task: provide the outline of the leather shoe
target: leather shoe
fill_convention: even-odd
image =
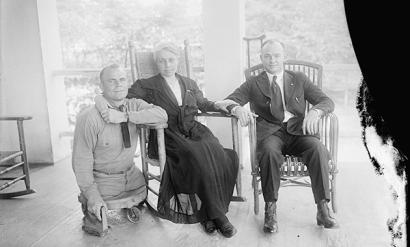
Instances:
[[[216,232],[216,227],[215,223],[211,220],[206,220],[202,222],[201,223],[204,228],[204,231],[209,234],[212,234]]]
[[[217,218],[219,219],[215,219],[215,223],[217,228],[222,235],[227,238],[230,238],[236,234],[237,232],[236,228],[232,225],[226,217],[222,218],[224,219]]]
[[[336,220],[331,216],[330,215],[328,205],[326,199],[322,199],[318,204],[317,202],[317,215],[316,217],[317,221],[317,225],[322,226],[323,226],[326,228],[338,228],[339,226]]]
[[[264,225],[263,229],[265,233],[273,233],[278,232],[278,227],[276,211],[276,202],[266,202],[265,205],[265,212]]]

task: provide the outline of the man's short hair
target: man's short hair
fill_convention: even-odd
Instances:
[[[109,65],[105,67],[101,70],[99,75],[100,79],[100,82],[102,82],[103,77],[106,72],[106,71],[118,69],[120,70],[123,68],[120,65],[116,64],[113,64]]]
[[[277,43],[278,43],[282,46],[283,50],[285,50],[285,46],[284,43],[276,39],[268,39],[264,41],[261,46],[261,53],[263,49],[266,45],[271,45]]]
[[[170,42],[161,42],[154,47],[153,52],[154,61],[157,61],[157,57],[159,52],[163,50],[164,50],[168,51],[172,53],[178,57],[180,56],[180,51],[179,49],[174,43]]]

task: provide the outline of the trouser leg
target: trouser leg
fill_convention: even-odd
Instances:
[[[312,189],[314,197],[316,203],[323,199],[330,200],[329,181],[329,168],[328,164],[330,156],[326,148],[320,141],[317,137],[311,136],[295,136],[289,146],[289,153],[293,155],[300,156],[308,168],[309,174],[311,181]]]
[[[259,143],[257,147],[259,166],[260,167],[261,183],[262,190],[265,202],[275,202],[278,198],[278,192],[280,185],[280,168],[284,161],[284,158],[282,154],[282,150],[284,143],[282,139],[279,136],[273,135],[268,137]]]
[[[133,199],[132,200],[138,205],[143,203],[147,196],[147,192],[145,179],[142,173],[137,167],[133,166],[132,167],[132,168],[127,171],[125,175],[125,192],[136,190],[137,193],[132,195]]]
[[[125,178],[125,191],[129,191],[134,190],[146,185],[144,177],[140,169],[133,165],[130,169],[126,171]]]
[[[145,186],[145,181],[143,176],[140,170],[133,165],[122,173],[115,174],[115,173],[111,174],[107,174],[102,172],[94,172],[94,180],[98,185],[98,189],[101,196],[104,200],[110,200],[120,196],[124,193],[141,187],[141,186]]]

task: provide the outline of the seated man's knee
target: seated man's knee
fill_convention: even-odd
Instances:
[[[267,140],[267,141],[260,143],[260,145],[258,147],[258,151],[262,152],[260,153],[273,154],[282,154],[281,146],[276,142],[271,140]]]
[[[319,141],[321,140],[310,141],[308,148],[303,152],[303,156],[308,159],[309,159],[308,157],[312,158],[313,157],[321,158],[322,157],[330,158],[330,155],[327,149],[324,144]]]
[[[258,146],[258,152],[261,157],[264,156],[271,156],[276,157],[283,156],[281,149],[276,143],[269,142],[265,142]]]
[[[326,150],[326,148],[322,142],[319,139],[313,138],[309,141],[308,146],[308,150],[315,151],[321,151]]]

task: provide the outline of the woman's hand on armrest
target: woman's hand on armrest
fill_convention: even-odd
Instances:
[[[233,104],[238,105],[238,103],[236,103],[236,102],[232,100],[226,99],[227,100],[215,101],[215,106],[217,109],[229,114],[230,114],[229,110],[227,108],[228,106]]]

